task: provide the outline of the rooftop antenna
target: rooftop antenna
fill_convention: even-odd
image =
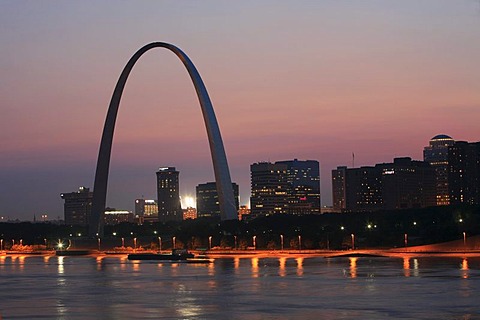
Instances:
[[[355,156],[353,152],[352,153],[352,168],[355,168]]]

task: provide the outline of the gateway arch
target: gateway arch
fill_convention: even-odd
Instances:
[[[165,48],[170,50],[182,61],[188,72],[194,85],[200,104],[205,124],[212,158],[222,220],[232,220],[237,219],[237,215],[230,174],[226,156],[218,124],[211,101],[206,88],[195,66],[185,53],[177,47],[171,44],[162,42],[153,42],[142,47],[133,55],[124,68],[114,90],[108,110],[102,136],[97,163],[94,185],[93,196],[92,211],[89,223],[89,232],[90,236],[103,236],[104,212],[106,204],[107,187],[111,152],[115,124],[122,93],[129,75],[133,67],[139,58],[146,52],[154,48]]]

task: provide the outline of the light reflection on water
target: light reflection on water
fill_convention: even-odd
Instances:
[[[0,313],[4,319],[155,319],[159,318],[182,319],[286,319],[299,318],[360,319],[410,318],[435,319],[441,318],[462,319],[474,319],[479,314],[478,293],[480,289],[480,258],[376,258],[358,257],[329,259],[291,256],[274,258],[250,257],[217,258],[213,264],[190,264],[146,261],[138,262],[129,261],[124,257],[70,257],[9,255],[0,257]]]

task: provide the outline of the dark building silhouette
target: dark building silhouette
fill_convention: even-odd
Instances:
[[[209,182],[204,184],[200,184],[196,186],[196,194],[197,218],[206,217],[221,217],[218,197],[217,186],[215,182]],[[235,204],[237,212],[239,208],[239,187],[237,183],[232,183],[232,186],[235,200]]]
[[[425,147],[423,152],[424,156],[424,161],[429,163],[435,169],[436,177],[436,205],[447,205],[450,203],[449,198],[448,175],[448,151],[450,146],[453,146],[454,141],[451,137],[441,134],[443,135],[437,135],[430,140],[429,146]]]
[[[287,177],[287,182],[289,186],[288,197],[289,195],[288,206],[288,213],[293,214],[320,214],[321,205],[320,190],[320,177],[319,162],[315,160],[305,160],[305,161],[294,159],[295,160],[283,161],[278,161],[274,164],[284,164],[288,167],[286,171]]]
[[[81,186],[77,192],[63,193],[60,195],[63,200],[64,198],[64,219],[66,225],[70,225],[87,226],[91,215],[92,201],[93,197],[93,192],[90,192],[88,188]]]
[[[436,205],[436,193],[435,170],[429,163],[421,161],[415,161],[407,157],[405,158],[395,158],[393,163],[375,165],[382,170],[382,189],[383,207],[386,209],[422,208]]]
[[[428,163],[421,161],[413,161],[409,158],[395,158],[393,163],[386,163],[378,164],[373,167],[350,168],[340,167],[332,171],[333,206],[336,211],[343,212],[351,212],[374,211],[384,209],[397,209],[436,206],[435,170]]]
[[[450,204],[456,204],[465,203],[475,205],[480,204],[480,142],[470,143],[463,141],[457,141],[453,146],[449,147],[448,158],[448,172],[449,188]]]
[[[173,167],[163,167],[156,172],[157,178],[158,214],[159,220],[160,222],[175,221],[181,221],[183,218],[183,212],[181,206],[179,191],[179,172]]]
[[[255,163],[250,166],[251,172],[251,196],[250,200],[252,217],[273,215],[274,214],[288,214],[289,188],[287,177],[287,165],[267,162],[261,162],[259,163]]]
[[[282,214],[319,214],[321,206],[320,203],[320,184],[319,165],[318,161],[312,160],[306,160],[304,161],[295,159],[286,161],[278,161],[274,163],[267,162],[255,163],[251,165],[251,213],[252,217],[263,215]]]
[[[382,182],[381,169],[374,167],[349,168],[342,166],[332,171],[333,205],[335,211],[340,212],[349,212],[372,211],[381,209],[383,205],[382,194]]]

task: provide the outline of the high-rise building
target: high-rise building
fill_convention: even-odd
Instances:
[[[251,170],[251,192],[250,205],[252,217],[265,216],[276,214],[288,214],[289,189],[290,190],[287,179],[287,172],[288,166],[285,164],[265,162],[261,162],[259,163],[255,163],[250,166]]]
[[[172,221],[181,221],[183,218],[183,212],[181,206],[179,191],[179,172],[173,167],[162,167],[156,172],[157,178],[158,211],[159,221],[163,222]]]
[[[217,188],[215,182],[207,182],[209,183],[201,184],[197,185],[196,190],[196,196],[197,216],[198,218],[205,217],[221,217],[218,196]],[[235,205],[238,212],[239,206],[239,187],[237,183],[232,183],[232,185],[235,201]]]
[[[429,163],[435,169],[436,177],[436,205],[449,205],[448,169],[448,151],[450,146],[453,146],[454,141],[451,137],[441,134],[443,135],[437,135],[430,140],[429,146],[425,147],[423,152],[424,156],[424,161]]]
[[[436,205],[436,194],[435,169],[429,163],[421,161],[415,161],[407,157],[405,158],[395,158],[393,163],[388,163],[376,165],[382,172],[382,187],[383,209],[389,209],[422,208]]]
[[[65,193],[60,194],[61,198],[65,200],[64,205],[64,217],[66,225],[71,225],[88,226],[90,217],[93,197],[93,192],[90,192],[88,188],[81,186],[77,192]]]
[[[320,177],[319,162],[315,160],[305,160],[305,161],[294,159],[295,160],[283,161],[278,161],[274,164],[285,164],[287,167],[287,181],[289,188],[288,213],[293,214],[320,214],[321,205],[320,194]]]
[[[384,209],[394,209],[436,206],[435,170],[428,163],[421,161],[413,161],[409,158],[395,158],[393,163],[386,163],[378,164],[373,167],[350,168],[340,167],[332,171],[332,185],[334,210],[340,212],[351,212],[374,211]]]
[[[449,188],[450,204],[456,204],[465,203],[475,205],[480,205],[480,142],[470,143],[463,141],[456,141],[453,146],[449,147],[448,160],[448,174]]]
[[[333,206],[334,211],[339,212],[352,212],[373,211],[381,209],[383,205],[381,182],[381,171],[375,167],[348,168],[344,166],[339,166],[336,170],[332,170],[332,184]]]

